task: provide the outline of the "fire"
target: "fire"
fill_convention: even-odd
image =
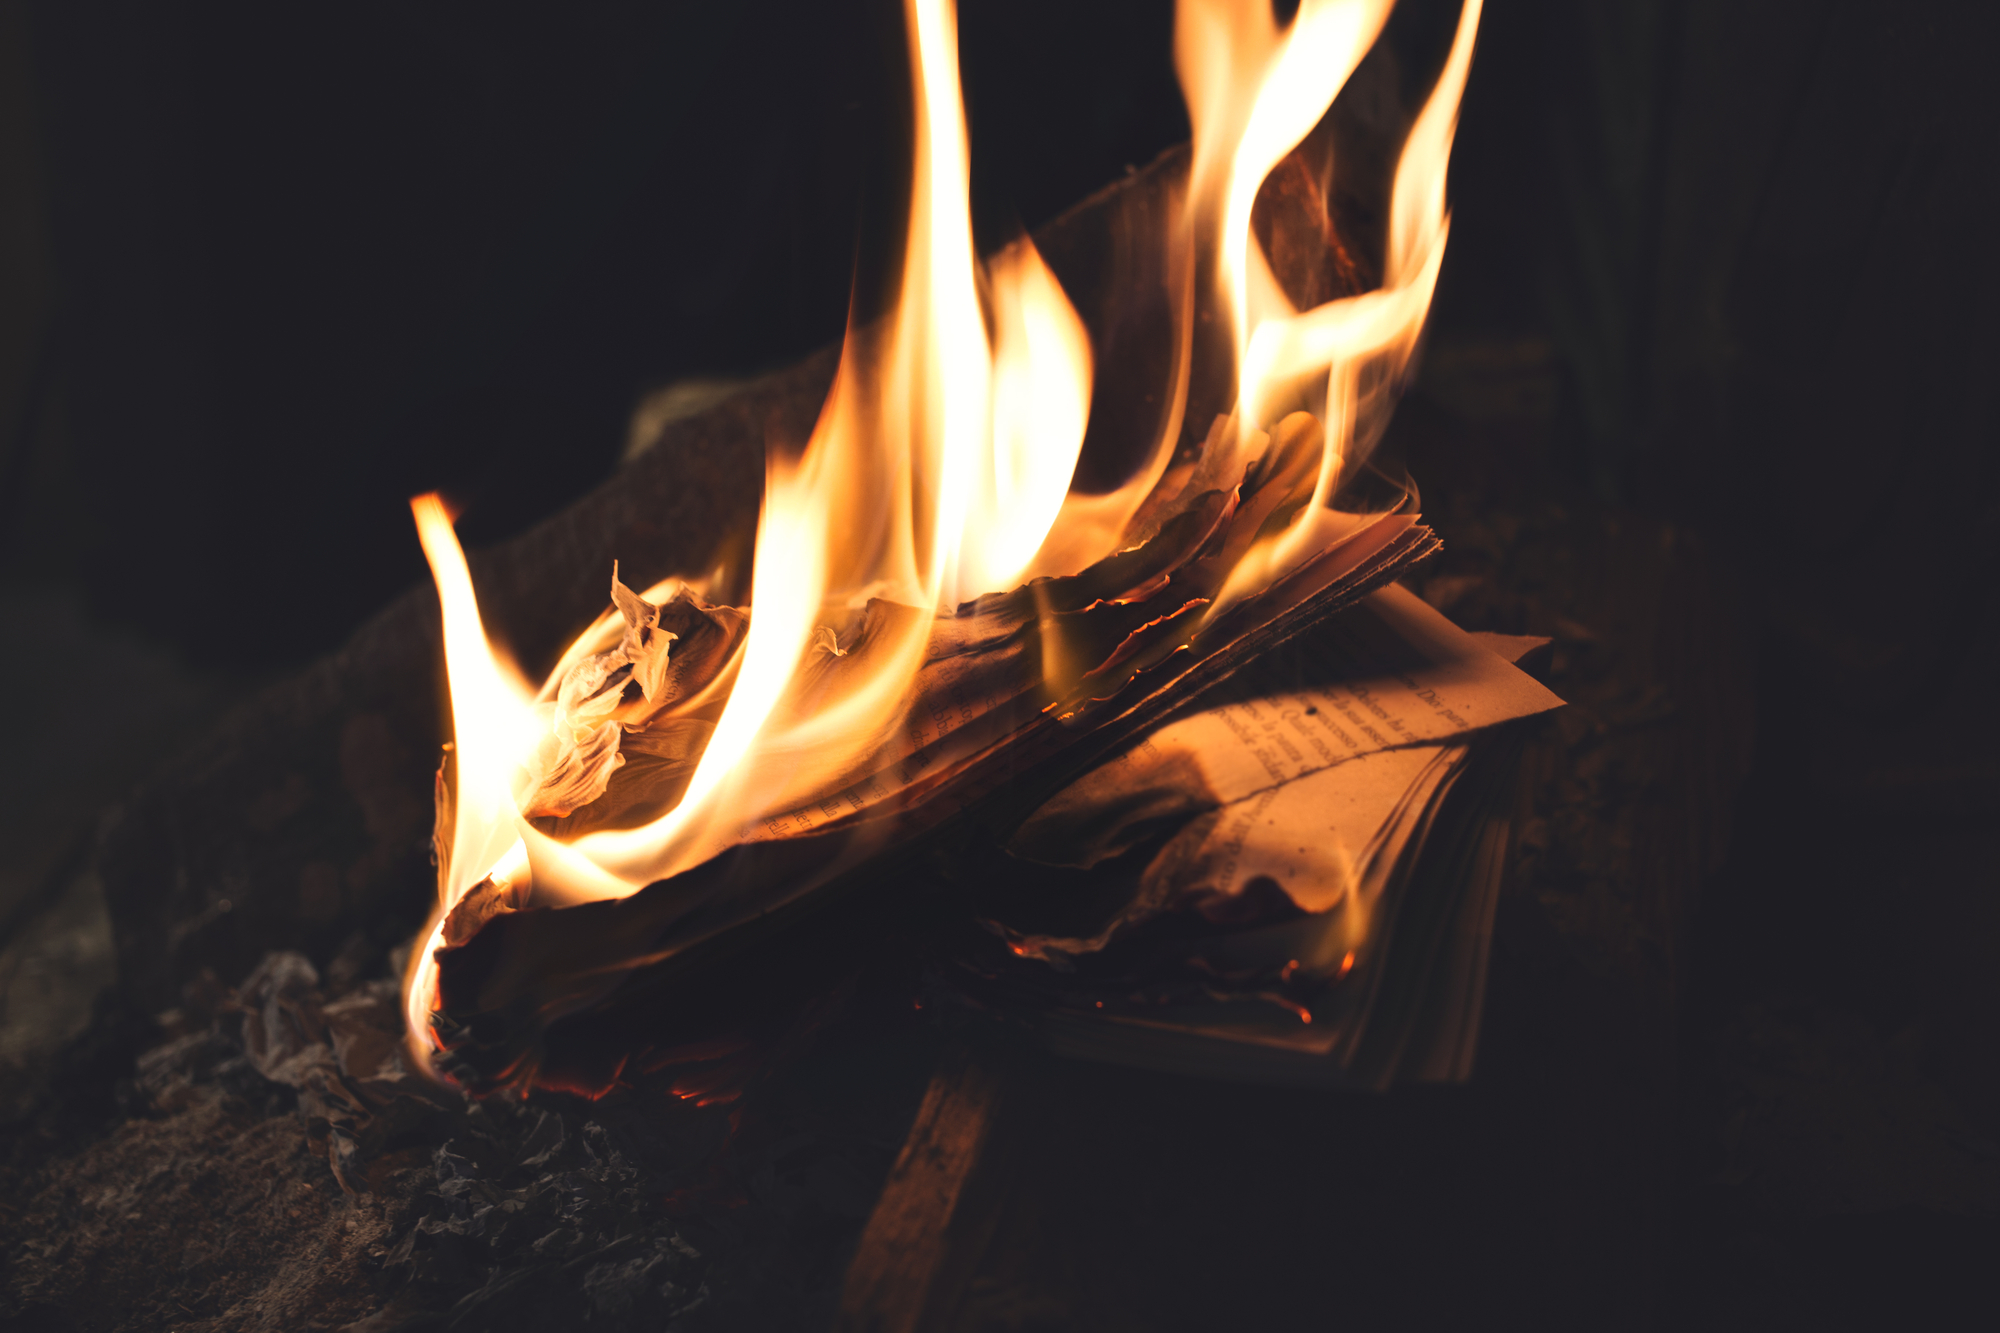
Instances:
[[[1290,528],[1248,554],[1216,604],[1220,609],[1323,544],[1334,521],[1331,502],[1348,470],[1364,463],[1381,436],[1417,346],[1439,274],[1449,229],[1446,195],[1447,166],[1484,0],[1465,0],[1445,66],[1405,140],[1392,187],[1389,233],[1383,284],[1378,290],[1330,302],[1302,314],[1275,314],[1255,324],[1242,349],[1239,418],[1260,422],[1285,385],[1322,372],[1327,376],[1322,420],[1327,437],[1314,498]]]
[[[1250,228],[1251,207],[1267,174],[1313,129],[1381,30],[1392,0],[1303,0],[1292,22],[1280,29],[1266,0],[1180,0],[1175,59],[1195,129],[1191,179],[1169,253],[1178,352],[1166,370],[1167,414],[1151,459],[1111,495],[1070,493],[1092,397],[1089,336],[1055,277],[1026,238],[982,263],[973,246],[955,11],[946,0],[905,0],[915,114],[914,171],[900,288],[885,318],[849,327],[835,381],[810,439],[797,456],[772,455],[752,563],[751,616],[725,667],[696,699],[675,701],[660,717],[710,709],[714,723],[679,802],[646,823],[558,840],[528,822],[538,775],[568,764],[578,790],[599,793],[623,757],[614,751],[629,691],[675,651],[658,617],[681,590],[673,580],[635,595],[618,584],[619,606],[579,639],[535,693],[485,636],[465,560],[436,496],[411,505],[441,599],[454,740],[438,903],[405,982],[410,1032],[427,1033],[447,915],[486,880],[517,904],[560,905],[627,895],[704,861],[742,838],[761,817],[829,790],[897,734],[936,619],[961,602],[1047,574],[1069,574],[1126,546],[1129,523],[1166,471],[1179,444],[1188,391],[1198,281],[1211,285],[1229,319],[1239,405],[1221,444],[1248,460],[1263,448],[1265,419],[1302,381],[1324,375],[1326,436],[1314,504],[1243,557],[1221,601],[1259,589],[1339,534],[1331,501],[1345,469],[1366,454],[1419,336],[1445,242],[1444,172],[1481,5],[1467,0],[1446,69],[1410,134],[1396,175],[1384,288],[1300,314],[1286,300]],[[892,612],[870,617],[867,671],[838,669],[859,608],[873,600]],[[412,1053],[428,1070],[430,1047],[413,1035]]]
[[[1215,279],[1232,320],[1239,363],[1255,320],[1293,314],[1251,232],[1251,208],[1266,175],[1314,128],[1377,37],[1394,0],[1302,0],[1289,27],[1278,27],[1270,5],[1219,0],[1183,0],[1176,12],[1175,59],[1195,133],[1188,205],[1189,225],[1199,247],[1213,256]]]
[[[1022,241],[985,269],[997,336],[989,341],[970,223],[968,151],[959,84],[955,14],[942,0],[913,0],[906,6],[917,104],[914,181],[901,290],[886,328],[850,328],[833,392],[799,461],[772,461],[753,568],[754,617],[729,705],[679,807],[645,828],[589,835],[576,849],[635,889],[713,855],[780,793],[806,794],[878,744],[900,720],[902,703],[930,638],[925,617],[906,617],[871,674],[797,716],[779,714],[798,665],[829,604],[846,605],[869,592],[927,612],[1017,582],[1054,522],[1080,452],[1090,396],[1089,346],[1080,320],[1030,242]]]

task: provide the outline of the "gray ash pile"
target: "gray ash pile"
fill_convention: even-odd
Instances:
[[[657,1088],[631,1087],[596,1102],[558,1095],[465,1102],[404,1071],[395,980],[325,983],[303,954],[275,952],[233,991],[201,977],[176,1011],[123,1024],[127,1049],[107,1057],[79,1049],[8,1129],[11,1231],[38,1238],[14,1247],[0,1309],[9,1325],[31,1328],[387,1329],[700,1329],[807,1325],[830,1320],[846,1260],[921,1085],[930,1038],[906,1023],[917,1043],[871,1040],[862,1054],[837,1020],[807,1059],[778,1069],[744,1097],[701,1105]]]

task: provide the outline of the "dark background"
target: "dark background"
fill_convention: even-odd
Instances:
[[[849,0],[751,5],[0,0],[0,531],[6,686],[23,715],[4,788],[10,830],[106,795],[242,688],[323,654],[423,572],[403,501],[434,486],[464,502],[467,541],[490,544],[561,508],[615,468],[635,404],[660,385],[777,367],[838,337],[855,268],[893,227],[904,146],[895,7]],[[1705,898],[1684,1041],[1691,1090],[1714,1062],[1711,1038],[1754,1005],[1778,1005],[1891,1046],[1918,1031],[1924,1083],[1984,1129],[1938,1151],[1989,1163],[2000,1135],[2000,885],[1995,618],[2000,516],[1996,445],[1994,16],[1979,3],[1495,0],[1488,11],[1453,164],[1454,229],[1416,409],[1484,425],[1516,465],[1611,515],[1638,510],[1703,533],[1736,569],[1759,655],[1757,766],[1737,807],[1735,851]],[[982,239],[1038,223],[1185,136],[1165,3],[964,0],[962,34]],[[1884,1148],[1852,1185],[1721,1221],[1689,1202],[1677,1251],[1689,1285],[1948,1280],[1995,1240],[1992,1208],[1900,1176]],[[1407,0],[1389,36],[1417,96],[1456,6]],[[79,714],[110,731],[77,752]]]

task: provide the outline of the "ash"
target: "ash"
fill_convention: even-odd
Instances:
[[[433,1155],[431,1180],[417,1200],[425,1215],[406,1232],[386,1262],[407,1272],[413,1288],[441,1293],[465,1291],[444,1314],[447,1326],[465,1329],[550,1327],[585,1317],[609,1327],[688,1329],[713,1326],[706,1312],[715,1306],[708,1280],[713,1261],[690,1242],[657,1202],[674,1191],[682,1175],[661,1163],[702,1159],[701,1148],[666,1142],[629,1123],[615,1130],[595,1119],[505,1104],[475,1107],[459,1131]]]
[[[233,990],[205,976],[187,988],[181,1009],[147,1019],[108,1010],[15,1107],[4,1134],[5,1229],[19,1238],[0,1295],[0,1324],[27,1329],[324,1329],[360,1333],[571,1328],[699,1330],[830,1325],[846,1261],[921,1089],[927,1049],[906,1050],[908,1075],[882,1070],[880,1024],[844,1047],[837,1029],[814,1060],[779,1070],[731,1105],[696,1106],[654,1087],[627,1088],[595,1103],[554,1095],[466,1102],[403,1068],[397,986],[391,976],[340,985],[336,964],[325,983],[303,954],[271,953]]]

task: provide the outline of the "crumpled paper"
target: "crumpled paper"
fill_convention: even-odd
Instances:
[[[626,626],[617,645],[585,657],[569,669],[560,682],[555,701],[538,706],[549,730],[528,760],[520,807],[527,817],[562,817],[600,798],[624,759],[619,747],[623,727],[611,714],[625,704],[629,686],[648,704],[661,704],[667,691],[671,644],[680,636],[660,626],[661,609],[622,584],[614,568],[610,595]]]
[[[243,1056],[263,1079],[294,1089],[313,1149],[324,1155],[337,1181],[350,1196],[367,1192],[366,1159],[388,1140],[456,1101],[451,1095],[409,1071],[404,1062],[400,989],[394,978],[380,978],[330,1002],[322,1000],[318,972],[303,954],[285,951],[268,954],[223,1008],[239,1014]]]

